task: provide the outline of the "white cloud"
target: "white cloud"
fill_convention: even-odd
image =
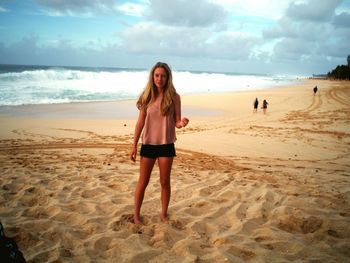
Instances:
[[[276,60],[288,60],[297,61],[301,59],[306,56],[310,55],[313,53],[314,45],[313,46],[310,42],[304,41],[299,41],[298,39],[284,38],[274,46],[274,54],[273,58]]]
[[[148,18],[151,20],[155,20],[168,25],[174,25],[194,27],[196,26],[201,27],[212,26],[210,25],[218,24],[224,21],[226,17],[226,14],[224,10],[220,5],[203,0],[193,0],[189,1],[183,0],[174,0],[170,1],[156,0],[150,0],[150,12]]]
[[[270,39],[281,38],[290,38],[303,40],[308,41],[321,41],[329,37],[333,33],[333,29],[330,24],[326,23],[317,23],[310,21],[305,21],[301,23],[294,21],[288,17],[284,17],[278,22],[277,26],[267,29],[262,32],[264,37],[267,39],[272,38]]]
[[[0,13],[3,12],[8,12],[11,11],[5,8],[0,6]]]
[[[176,27],[156,24],[152,22],[144,22],[132,26],[124,30],[120,35],[122,42],[122,48],[130,52],[135,53],[167,54],[171,53],[175,55],[186,55],[191,54],[195,56],[199,53],[200,48],[205,42],[210,34],[208,30],[200,28]]]
[[[232,60],[239,60],[237,61],[248,60],[253,54],[253,50],[255,46],[259,45],[259,40],[257,37],[247,34],[226,31],[216,38],[211,44],[207,46],[208,50],[208,54],[209,54],[211,58],[216,58]]]
[[[141,17],[145,14],[146,8],[147,7],[143,4],[127,3],[121,5],[116,7],[116,9],[123,13],[127,15]]]
[[[152,23],[140,23],[126,29],[121,35],[122,44],[121,49],[131,53],[144,54],[155,54],[173,56],[187,57],[188,59],[202,57],[209,58],[239,60],[248,59],[250,56],[254,47],[258,44],[257,38],[248,34],[244,34],[235,32],[225,31],[214,33],[210,30],[206,28],[194,27],[177,27]]]
[[[261,17],[269,19],[279,19],[284,12],[287,7],[292,0],[282,0],[278,1],[274,0],[247,0],[243,1],[239,0],[212,0],[211,2],[219,4],[227,11],[234,14],[239,14],[243,16],[254,16]]]
[[[65,16],[63,15],[72,16],[93,16],[94,13],[107,13],[114,12],[115,8],[115,0],[57,0],[53,1],[49,0],[35,0],[38,4],[49,9],[48,15],[55,16]]]
[[[177,0],[171,1],[151,0],[120,1],[116,0],[35,0],[39,5],[32,9],[34,14],[40,12],[52,16],[64,16],[95,17],[99,15],[112,14],[106,20],[100,19],[102,26],[104,21],[109,21],[100,35],[89,29],[83,40],[73,34],[60,36],[57,40],[53,34],[48,36],[39,28],[32,29],[39,38],[26,38],[10,45],[4,37],[0,46],[0,55],[8,61],[13,63],[13,58],[28,63],[75,64],[119,66],[148,66],[147,61],[156,58],[176,61],[177,68],[217,69],[232,66],[232,70],[249,72],[260,70],[299,70],[316,65],[320,70],[314,69],[317,73],[331,69],[330,64],[349,54],[350,32],[350,10],[337,0],[318,1],[314,0],[303,1],[283,0],[279,1],[269,0]],[[114,33],[116,37],[112,42],[106,35]],[[60,28],[54,28],[58,31],[65,32]]]
[[[315,22],[323,21],[327,21],[333,16],[335,9],[343,0],[329,0],[325,1],[313,0],[305,1],[298,3],[291,2],[285,14],[295,20],[317,21]]]
[[[273,48],[272,59],[276,61],[281,60],[287,60],[291,63],[303,62],[309,60],[315,59],[320,60],[321,57],[326,60],[333,56],[336,58],[341,57],[345,57],[350,51],[346,43],[350,42],[349,18],[348,13],[343,13],[339,15],[335,14],[337,7],[341,1],[334,0],[330,1],[321,1],[309,0],[311,1],[292,2],[287,9],[284,16],[278,22],[275,26],[263,30],[263,37],[265,41],[278,40]]]
[[[337,27],[345,28],[349,28],[350,26],[350,13],[348,12],[343,12],[338,15],[335,16],[333,20],[333,24]]]

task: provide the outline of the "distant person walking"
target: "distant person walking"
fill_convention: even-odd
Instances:
[[[266,114],[266,111],[268,103],[265,98],[263,101],[262,110],[263,108],[263,113]]]
[[[313,89],[314,94],[315,96],[318,90],[317,86],[316,85]]]
[[[257,112],[258,106],[259,103],[258,98],[256,98],[253,104],[254,106],[254,112]]]

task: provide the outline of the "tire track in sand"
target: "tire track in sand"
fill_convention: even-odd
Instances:
[[[304,121],[312,119],[312,113],[320,109],[323,102],[322,101],[321,95],[319,94],[318,96],[314,96],[312,97],[312,101],[310,105],[304,109],[299,110],[295,110],[288,113],[287,114],[282,120],[282,121],[287,122],[300,121]]]
[[[95,149],[102,148],[116,148],[117,146],[124,145],[128,145],[129,147],[129,144],[104,143],[51,143],[49,144],[39,144],[17,145],[10,145],[0,146],[0,151],[21,150],[40,150],[57,149],[61,149],[80,148],[97,148]]]
[[[344,106],[349,107],[350,105],[350,100],[349,102],[350,96],[350,92],[349,87],[339,87],[335,88],[332,88],[326,91],[326,96],[331,99],[335,101]]]

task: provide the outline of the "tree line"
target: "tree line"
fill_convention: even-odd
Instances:
[[[350,54],[347,58],[348,65],[339,65],[334,69],[332,71],[328,72],[327,76],[328,78],[344,80],[350,80]]]

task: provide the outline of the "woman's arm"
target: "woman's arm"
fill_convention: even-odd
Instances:
[[[139,113],[138,119],[135,127],[133,145],[132,150],[130,154],[130,159],[135,162],[136,161],[137,151],[137,147],[139,139],[145,123],[146,113],[146,111],[144,110],[140,110]]]
[[[181,100],[179,95],[177,93],[175,96],[175,101],[174,99],[175,105],[175,124],[176,128],[182,128],[186,126],[189,122],[189,119],[185,117],[181,119]]]

